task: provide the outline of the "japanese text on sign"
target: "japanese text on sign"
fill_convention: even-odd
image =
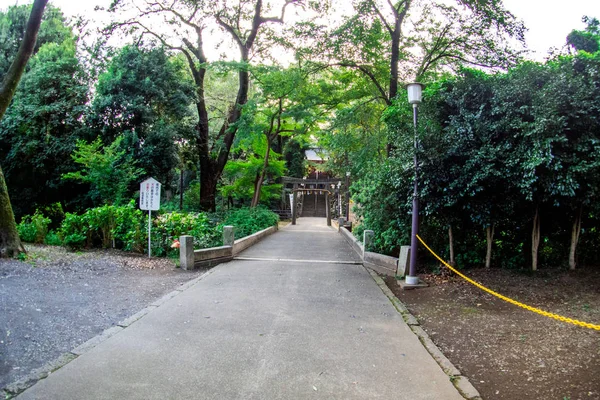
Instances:
[[[159,210],[160,206],[160,198],[161,184],[153,178],[150,178],[141,183],[140,188],[140,209],[145,210]]]

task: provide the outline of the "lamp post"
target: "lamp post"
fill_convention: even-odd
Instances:
[[[415,82],[407,85],[408,98],[409,102],[413,107],[414,143],[414,185],[413,198],[412,217],[411,244],[409,274],[406,276],[405,281],[407,285],[417,285],[419,282],[416,272],[417,252],[418,243],[417,239],[419,222],[418,219],[419,208],[418,197],[418,162],[417,158],[418,142],[417,134],[418,112],[418,105],[421,104],[423,84]]]

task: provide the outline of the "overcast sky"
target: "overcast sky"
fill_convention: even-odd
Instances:
[[[573,29],[583,29],[584,25],[580,19],[585,15],[600,18],[600,0],[570,0],[566,2],[562,0],[504,0],[505,5],[511,12],[524,21],[529,30],[526,37],[529,48],[535,52],[533,57],[538,60],[542,60],[551,47],[562,47],[565,43],[566,36]],[[62,9],[67,16],[82,14],[93,21],[95,13],[93,8],[97,5],[108,6],[112,0],[50,0],[55,5]],[[32,2],[25,0],[0,0],[0,9],[4,9],[13,4],[24,4]]]

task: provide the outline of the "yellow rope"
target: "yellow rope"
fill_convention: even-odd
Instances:
[[[418,234],[417,237],[418,239],[429,252],[442,263],[453,272],[475,286],[490,294],[507,302],[538,314],[564,322],[583,327],[600,331],[600,325],[593,324],[565,317],[536,308],[519,302],[498,293],[490,289],[471,279],[457,270],[446,262],[433,251],[423,240]]]

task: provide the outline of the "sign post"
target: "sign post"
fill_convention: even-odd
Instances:
[[[153,178],[149,178],[141,183],[140,188],[140,210],[148,210],[148,257],[151,257],[151,210],[157,211],[160,207],[160,200],[161,184]]]

